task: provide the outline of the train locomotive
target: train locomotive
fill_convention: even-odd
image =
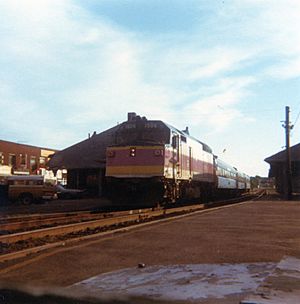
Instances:
[[[222,161],[214,154],[209,146],[189,135],[188,129],[181,131],[160,120],[148,120],[133,113],[128,113],[128,120],[119,126],[114,136],[114,145],[107,147],[106,160],[106,178],[108,193],[113,202],[121,203],[134,206],[152,207],[158,203],[174,203],[183,199],[188,200],[199,199],[203,202],[207,202],[218,195],[235,196],[249,190],[250,186],[250,178],[245,174],[240,172],[235,168]]]

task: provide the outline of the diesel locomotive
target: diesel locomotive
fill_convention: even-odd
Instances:
[[[188,129],[181,131],[160,120],[148,120],[133,113],[128,113],[128,120],[120,125],[115,133],[114,145],[107,147],[106,164],[106,180],[109,194],[113,202],[122,202],[126,205],[151,206],[158,203],[164,203],[176,202],[182,199],[199,199],[206,203],[218,195],[227,196],[235,196],[250,189],[250,177],[222,161],[214,154],[209,146],[189,135]]]

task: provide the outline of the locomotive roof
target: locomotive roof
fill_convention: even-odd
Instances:
[[[236,168],[220,159],[217,156],[216,158],[216,162],[219,167],[229,170],[233,172],[238,172],[237,168]]]
[[[126,121],[121,124],[118,126],[119,128],[120,129],[127,124],[131,124],[137,122],[139,122],[158,123],[163,125],[170,129],[170,130],[180,134],[181,135],[199,143],[203,146],[204,151],[211,153],[212,153],[212,150],[208,145],[185,132],[180,130],[165,122],[160,120],[147,120],[146,118],[138,116],[135,116],[132,120]]]
[[[221,168],[231,171],[238,174],[238,175],[246,177],[250,177],[245,173],[240,171],[235,167],[220,159],[215,155],[214,157],[215,157],[216,164]]]
[[[176,131],[178,133],[183,136],[190,138],[190,139],[195,141],[199,143],[203,146],[204,151],[211,153],[212,153],[212,149],[206,144],[204,143],[192,136],[183,131],[181,131],[174,127],[164,122],[161,123],[163,123],[169,128],[172,130]]]

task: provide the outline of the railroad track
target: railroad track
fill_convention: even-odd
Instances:
[[[0,239],[0,243],[5,244],[12,244],[30,239],[36,239],[51,236],[57,236],[84,231],[88,229],[91,230],[98,228],[108,228],[114,226],[118,226],[133,223],[137,223],[148,220],[153,218],[186,212],[192,212],[204,208],[203,205],[192,205],[188,206],[169,209],[160,209],[154,210],[148,209],[132,210],[128,211],[111,213],[108,215],[100,214],[101,219],[88,220],[83,222],[79,222],[63,225],[57,225],[53,227],[37,229],[14,233],[1,234]],[[52,219],[46,219],[46,224],[50,222],[56,223],[62,218],[54,218]],[[14,227],[19,225],[19,222],[7,224],[13,228]],[[67,218],[63,217],[63,221],[72,220]],[[45,225],[45,221],[41,220],[44,226]]]
[[[86,212],[80,213],[56,214],[28,217],[23,223],[23,228],[20,218],[11,218],[5,223],[2,222],[0,226],[3,233],[0,237],[0,262],[12,259],[45,249],[62,245],[74,241],[97,236],[100,233],[112,233],[118,229],[126,227],[160,219],[179,216],[184,214],[196,212],[236,203],[255,198],[263,193],[246,196],[242,198],[231,200],[216,202],[207,205],[199,204],[173,208],[167,209],[145,209],[95,214]],[[14,231],[19,229],[26,230],[19,232]],[[43,228],[46,225],[52,225],[51,227]],[[9,230],[3,230],[4,228]]]
[[[39,215],[35,215],[23,217],[11,217],[0,220],[0,235],[10,234],[16,232],[21,232],[35,229],[40,228],[45,228],[58,225],[69,224],[100,219],[117,216],[119,216],[136,213],[147,212],[152,209],[141,209],[139,210],[124,211],[110,212],[96,212],[98,213],[87,211],[47,214]]]

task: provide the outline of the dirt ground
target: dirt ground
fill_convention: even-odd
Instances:
[[[64,287],[97,275],[122,268],[135,267],[140,263],[147,265],[170,265],[178,264],[227,263],[278,262],[286,255],[300,257],[300,201],[286,201],[273,200],[251,202],[236,206],[232,206],[207,213],[192,215],[179,219],[143,227],[124,233],[117,234],[110,237],[100,238],[76,244],[69,247],[59,248],[20,260],[12,263],[0,264],[0,281],[15,284],[20,283],[35,286],[53,286]]]
[[[109,200],[104,198],[90,198],[88,199],[76,199],[64,200],[60,199],[48,201],[44,201],[36,203],[29,205],[23,205],[17,202],[1,204],[0,201],[0,215],[4,217],[18,215],[28,215],[38,213],[45,213],[68,212],[84,211],[97,210],[110,205]]]

